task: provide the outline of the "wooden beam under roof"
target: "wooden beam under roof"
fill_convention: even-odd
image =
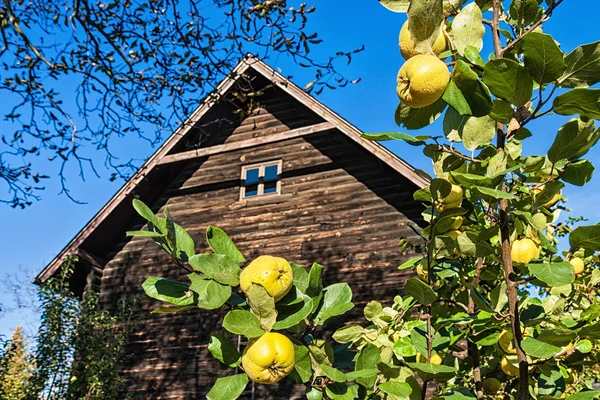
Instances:
[[[330,130],[334,129],[335,125],[329,122],[324,122],[279,133],[230,143],[191,150],[166,156],[157,163],[160,165],[169,164],[207,156],[222,153],[248,148],[260,145],[268,144],[290,139]]]

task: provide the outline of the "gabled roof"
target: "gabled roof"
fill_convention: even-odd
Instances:
[[[344,134],[419,187],[427,186],[427,180],[417,173],[414,168],[378,143],[361,138],[361,131],[262,61],[253,56],[249,55],[244,58],[188,118],[139,169],[113,197],[83,228],[36,278],[36,282],[44,282],[56,272],[68,254],[88,254],[80,247],[109,216],[129,198],[143,181],[147,180],[151,173],[159,167],[181,161],[239,149],[311,134],[328,130],[336,129]],[[230,90],[238,78],[252,70],[261,75],[322,118],[324,122],[265,137],[201,148],[174,154],[170,153],[202,117],[218,103],[222,96]],[[87,260],[93,264],[98,264],[98,259]]]

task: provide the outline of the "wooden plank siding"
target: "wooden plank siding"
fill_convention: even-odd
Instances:
[[[209,224],[226,230],[249,260],[263,254],[277,255],[306,266],[317,261],[325,266],[325,284],[345,281],[352,286],[356,307],[349,319],[362,320],[362,308],[368,300],[379,299],[389,302],[401,291],[408,274],[397,270],[397,266],[408,257],[399,253],[398,242],[402,235],[417,240],[406,224],[410,221],[420,221],[421,206],[412,200],[414,185],[338,132],[330,131],[188,161],[152,206],[159,212],[167,206],[175,220],[189,231],[197,243],[197,252],[205,252],[204,231]],[[143,318],[127,347],[133,353],[122,373],[128,378],[127,394],[146,398],[201,399],[214,381],[225,370],[209,354],[206,347],[210,332],[216,330],[223,315],[196,310],[177,315],[159,316],[148,313],[159,304],[142,296],[139,306]],[[151,240],[143,238],[124,239],[115,251],[102,257],[109,260],[104,267],[101,286],[101,300],[106,307],[113,308],[120,297],[141,294],[141,285],[146,276],[155,275],[185,281],[185,272],[171,265],[168,258]],[[239,201],[240,172],[242,166],[276,159],[283,160],[282,194]],[[282,384],[274,388],[260,387],[260,398],[296,398],[289,384]]]

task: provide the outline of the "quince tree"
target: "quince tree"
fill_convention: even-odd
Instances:
[[[335,332],[332,339],[315,337],[315,331],[353,308],[351,288],[344,282],[323,286],[321,265],[315,263],[308,269],[277,257],[259,257],[242,270],[246,260],[224,231],[209,226],[206,237],[212,253],[195,255],[193,239],[167,213],[159,218],[138,199],[133,205],[148,222],[148,229],[129,234],[149,236],[189,272],[189,282],[181,283],[150,276],[143,286],[149,297],[168,303],[154,312],[173,312],[197,307],[229,310],[221,322],[228,335],[212,334],[209,350],[223,364],[246,372],[217,379],[208,399],[236,399],[251,380],[271,385],[284,378],[305,384],[307,399],[426,399],[432,392],[437,399],[552,399],[591,400],[600,396],[594,384],[600,379],[600,262],[600,225],[582,225],[582,219],[560,217],[568,201],[563,195],[565,185],[583,186],[591,180],[595,167],[585,156],[600,138],[595,122],[600,115],[600,59],[600,42],[584,44],[566,54],[543,26],[559,9],[564,0],[379,0],[389,10],[408,16],[400,37],[400,49],[407,62],[399,69],[397,92],[401,101],[395,114],[397,124],[406,130],[421,130],[443,117],[443,134],[392,132],[364,134],[364,140],[400,140],[422,149],[425,156],[432,159],[435,176],[425,174],[430,184],[414,193],[414,199],[423,203],[426,228],[413,227],[422,242],[403,244],[414,256],[398,268],[416,271],[395,298],[369,302],[363,310],[367,323],[346,325]],[[552,134],[532,131],[532,122],[552,113],[570,118]],[[536,154],[524,150],[531,136],[543,133],[552,142],[547,154]],[[242,355],[231,342],[231,335],[243,335],[251,341]],[[493,54],[480,54],[487,39]]]

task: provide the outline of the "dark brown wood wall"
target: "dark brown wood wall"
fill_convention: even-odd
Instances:
[[[414,185],[336,130],[247,149],[215,155],[183,164],[178,175],[153,205],[157,211],[167,206],[176,222],[188,230],[196,242],[197,252],[207,252],[204,235],[207,225],[215,225],[225,230],[233,239],[249,261],[262,254],[280,256],[308,267],[314,261],[325,266],[324,284],[346,281],[352,286],[356,307],[349,318],[361,320],[363,306],[371,299],[379,299],[389,303],[402,289],[407,273],[398,271],[397,266],[410,255],[400,255],[398,242],[402,235],[417,241],[406,223],[420,220],[421,206],[412,200]],[[139,296],[140,320],[126,349],[132,353],[122,371],[127,380],[126,393],[135,398],[162,399],[201,399],[224,368],[206,351],[210,331],[219,331],[221,315],[197,310],[171,315],[150,315],[150,311],[159,303],[144,297],[141,285],[147,276],[159,276],[186,281],[185,272],[171,265],[167,257],[151,240],[142,238],[124,239],[117,249],[101,256],[108,261],[104,267],[101,285],[101,300],[106,307],[114,307],[120,297]],[[296,105],[278,100],[240,125],[219,142],[241,140],[318,122],[318,118],[307,118],[306,114],[292,112]],[[243,165],[283,159],[282,194],[239,201],[240,172]],[[257,399],[295,397],[289,384],[282,384],[272,390],[261,389]]]

